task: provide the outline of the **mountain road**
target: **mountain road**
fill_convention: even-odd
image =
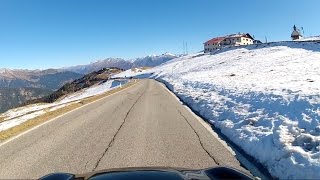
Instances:
[[[202,120],[183,106],[181,102],[168,91],[164,85],[154,80],[142,80],[136,84],[115,94],[110,95],[46,123],[31,131],[0,145],[0,179],[37,178],[50,173],[59,172],[82,173],[111,168],[157,166],[192,168],[194,169],[210,167],[220,165],[229,166],[244,170],[232,152],[207,128],[203,124]]]

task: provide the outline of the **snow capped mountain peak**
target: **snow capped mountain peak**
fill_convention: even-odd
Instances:
[[[153,58],[157,57],[155,58],[169,57],[169,56],[174,57],[178,57],[178,56],[171,53],[165,52],[167,53],[164,53],[160,55],[152,54],[145,57],[135,58],[137,59],[141,59],[150,57],[148,58]]]
[[[171,53],[167,52],[162,55],[167,56],[177,56]]]
[[[10,71],[10,69],[4,68],[0,68],[0,73],[5,73],[9,71]]]
[[[165,53],[161,55],[151,55],[141,58],[137,58],[133,63],[135,68],[136,67],[152,67],[157,66],[173,59],[179,57],[177,56],[169,53]]]

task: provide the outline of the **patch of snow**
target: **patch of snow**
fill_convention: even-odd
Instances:
[[[8,129],[25,122],[29,120],[30,119],[34,118],[43,114],[45,114],[45,111],[41,110],[39,111],[37,111],[33,113],[27,114],[11,120],[5,121],[0,123],[0,132]]]
[[[194,110],[198,112],[232,141],[250,155],[254,157],[267,168],[272,176],[282,179],[320,179],[320,73],[320,44],[316,42],[278,42],[223,49],[212,55],[191,55],[174,59],[160,66],[137,73],[126,71],[116,76],[152,78],[165,82],[172,91]]]
[[[27,114],[31,112],[37,111],[54,106],[56,104],[31,104],[33,105],[24,106],[26,107],[21,107],[9,110],[2,114],[2,116],[6,117],[5,120],[11,119],[14,118]]]

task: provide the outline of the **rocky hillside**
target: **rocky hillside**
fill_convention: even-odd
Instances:
[[[51,94],[42,98],[37,99],[28,101],[26,104],[29,104],[43,102],[49,103],[53,102],[62,97],[68,94],[76,92],[82,89],[87,88],[94,85],[102,83],[108,80],[111,76],[111,75],[119,73],[123,71],[122,69],[116,68],[103,68],[103,69],[88,74],[79,79],[72,81],[74,82],[67,83],[59,89]]]
[[[43,97],[48,95],[53,92],[52,90],[48,89],[38,88],[34,88],[28,87],[26,88],[0,88],[0,113],[7,111],[7,110],[18,106],[29,100],[30,100]]]

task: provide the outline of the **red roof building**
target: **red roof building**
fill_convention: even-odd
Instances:
[[[224,40],[226,38],[224,37],[218,37],[214,38],[204,43],[207,44],[217,44]]]
[[[233,34],[222,37],[217,37],[207,41],[204,44],[204,51],[205,53],[214,51],[220,49],[224,47],[236,46],[247,45],[253,44],[254,40],[252,36],[248,33],[240,33],[238,34]]]

